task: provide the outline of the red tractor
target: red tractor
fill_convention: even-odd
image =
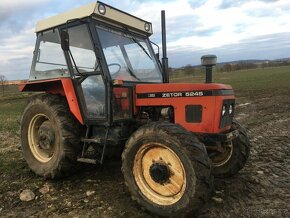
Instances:
[[[235,97],[231,86],[212,83],[211,68],[216,63],[216,56],[202,56],[202,63],[206,68],[206,84],[170,84],[167,71],[168,63],[166,51],[165,15],[162,11],[162,61],[159,61],[159,55],[154,52],[149,37],[152,33],[152,24],[101,2],[97,2],[38,22],[36,28],[37,37],[29,81],[19,87],[21,91],[30,91],[43,92],[43,94],[34,95],[24,110],[21,121],[21,137],[24,156],[30,168],[38,175],[48,178],[60,177],[74,171],[76,162],[100,164],[110,157],[122,155],[122,170],[125,182],[134,200],[152,213],[163,216],[180,216],[192,213],[204,204],[212,188],[212,176],[225,178],[236,174],[245,164],[249,154],[249,141],[244,129],[234,119]]]

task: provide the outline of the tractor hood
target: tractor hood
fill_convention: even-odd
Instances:
[[[233,89],[230,85],[218,84],[214,83],[206,84],[202,83],[198,84],[192,84],[174,83],[168,84],[167,82],[162,84],[138,84],[136,87],[136,95],[137,99],[148,98],[167,98],[190,97],[214,96],[234,95]]]
[[[174,112],[174,123],[182,125],[186,129],[192,132],[207,133],[211,133],[213,134],[228,131],[231,125],[232,117],[228,115],[221,119],[222,110],[223,106],[228,109],[230,104],[234,107],[235,97],[231,86],[222,84],[209,83],[197,84],[164,83],[165,84],[140,84],[136,85],[135,104],[138,107],[171,107]]]

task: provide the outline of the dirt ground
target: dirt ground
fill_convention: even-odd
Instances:
[[[207,205],[195,215],[200,218],[217,217],[290,217],[290,90],[285,90],[284,92],[274,93],[261,92],[257,93],[248,93],[238,97],[237,104],[236,117],[247,129],[252,146],[250,158],[244,169],[231,179],[215,179],[215,192]],[[41,217],[45,216],[82,217],[152,217],[148,212],[144,211],[130,199],[130,195],[126,190],[120,168],[120,162],[108,163],[101,167],[91,166],[84,166],[84,171],[65,179],[56,181],[44,180],[34,175],[28,168],[22,156],[19,139],[15,136],[3,133],[0,138],[2,145],[0,149],[0,156],[8,158],[1,158],[5,165],[5,170],[0,171],[0,217],[15,217],[30,216]],[[23,189],[30,189],[36,196],[34,200],[27,202],[23,202],[19,199],[19,195]]]

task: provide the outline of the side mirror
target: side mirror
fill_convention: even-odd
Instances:
[[[67,51],[69,51],[69,35],[67,31],[61,31],[61,46],[62,50]]]

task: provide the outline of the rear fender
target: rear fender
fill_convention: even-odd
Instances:
[[[50,80],[36,81],[19,84],[19,91],[23,92],[28,91],[35,91],[46,92],[52,94],[58,94],[66,97],[70,110],[72,113],[81,124],[83,124],[83,118],[81,114],[76,95],[72,80],[69,78],[65,78],[61,79],[54,79]]]

